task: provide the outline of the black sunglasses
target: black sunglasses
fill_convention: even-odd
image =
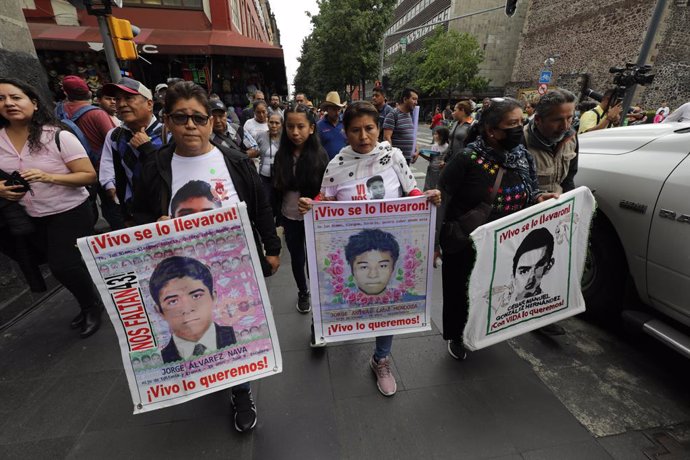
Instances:
[[[210,116],[199,114],[188,115],[186,114],[176,113],[168,115],[168,116],[175,125],[182,126],[187,124],[190,118],[193,122],[196,126],[204,126],[209,122]]]

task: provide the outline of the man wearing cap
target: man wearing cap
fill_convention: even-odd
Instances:
[[[340,118],[340,111],[344,105],[341,103],[339,95],[336,91],[332,91],[327,94],[325,101],[321,104],[320,108],[326,111],[326,115],[317,124],[317,128],[320,140],[330,159],[334,158],[346,144],[346,136],[344,131],[344,127]]]
[[[251,158],[258,156],[258,145],[254,138],[245,130],[240,126],[228,122],[227,111],[225,104],[219,100],[214,100],[210,102],[213,125],[212,139],[216,139],[220,142],[226,142],[232,147],[246,153]]]
[[[99,175],[99,182],[105,188],[108,198],[118,206],[124,222],[131,221],[131,207],[135,185],[141,172],[141,168],[146,156],[153,154],[163,143],[161,136],[162,125],[153,114],[153,96],[150,90],[139,82],[130,78],[124,77],[117,84],[109,83],[104,86],[102,94],[115,97],[118,117],[122,120],[122,125],[110,131],[102,151]]]
[[[100,155],[107,133],[116,126],[106,112],[102,109],[95,107],[84,112],[75,122],[75,123],[84,134],[93,152]],[[71,75],[64,77],[62,84],[63,91],[66,96],[66,101],[59,104],[62,108],[66,117],[70,118],[81,109],[87,107],[93,107],[91,103],[92,97],[92,93],[84,80],[80,76]],[[98,170],[98,164],[95,164],[96,169]]]

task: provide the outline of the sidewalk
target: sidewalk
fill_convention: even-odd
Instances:
[[[232,458],[239,459],[498,458],[510,459],[557,458],[612,458],[536,376],[531,367],[505,343],[473,354],[464,363],[450,359],[437,326],[429,333],[395,337],[392,356],[399,392],[390,399],[379,394],[367,362],[373,350],[373,340],[345,343],[315,350],[308,346],[310,317],[295,311],[296,294],[285,250],[280,271],[268,283],[283,354],[284,373],[252,383],[259,416],[258,426],[251,434],[238,434],[231,425],[227,392],[220,392],[178,406],[134,416],[132,406],[113,327],[107,319],[101,332],[83,341],[67,325],[77,311],[69,294],[64,289],[0,337],[3,371],[0,380],[0,458]],[[440,325],[440,275],[436,279],[433,318]]]

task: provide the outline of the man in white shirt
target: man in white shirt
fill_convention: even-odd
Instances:
[[[114,208],[121,213],[121,220],[127,223],[132,221],[132,202],[134,194],[134,185],[141,171],[141,167],[146,157],[153,154],[163,144],[161,136],[162,125],[153,114],[153,97],[151,91],[138,81],[124,77],[116,84],[110,83],[105,85],[102,92],[103,96],[111,96],[115,98],[118,117],[122,120],[122,124],[108,132],[101,154],[99,173],[99,181],[109,199],[118,206]]]
[[[211,101],[211,110],[213,125],[212,140],[217,138],[221,141],[226,141],[233,147],[244,152],[251,158],[258,156],[258,147],[257,142],[252,135],[240,126],[228,122],[227,115],[228,112],[226,106],[219,100]]]

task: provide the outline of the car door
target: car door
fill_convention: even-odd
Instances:
[[[690,154],[671,172],[665,182],[654,210],[648,245],[647,260],[647,287],[650,300],[653,306],[664,313],[685,324],[690,325]],[[685,136],[686,140],[684,149],[688,149],[690,135]]]

